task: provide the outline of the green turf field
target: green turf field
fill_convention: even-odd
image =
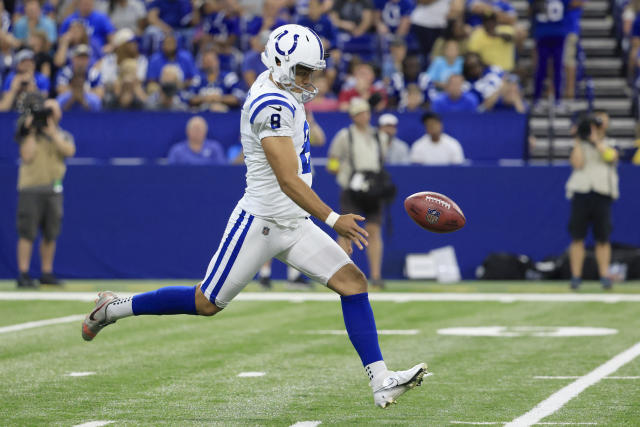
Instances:
[[[576,379],[538,379],[533,377],[583,376],[640,342],[640,302],[450,302],[372,302],[379,330],[417,330],[416,335],[380,335],[380,343],[387,363],[391,369],[404,369],[425,360],[433,373],[422,386],[402,396],[397,404],[385,410],[375,408],[363,369],[346,335],[324,335],[317,332],[344,329],[339,302],[236,301],[214,318],[187,316],[153,316],[124,319],[104,330],[91,344],[81,340],[79,321],[2,333],[3,326],[86,313],[93,304],[77,301],[0,301],[0,425],[53,425],[70,426],[100,420],[114,421],[113,425],[149,425],[289,426],[301,421],[315,421],[327,425],[394,425],[443,426],[470,423],[506,423],[519,417]],[[639,356],[589,387],[542,421],[546,423],[587,423],[605,426],[640,426],[640,360]],[[613,328],[619,333],[603,336],[559,337],[520,336],[514,337],[478,337],[439,335],[438,329],[467,326],[507,326],[512,332],[523,326],[549,327],[570,326]],[[567,293],[566,284],[470,283],[449,286],[390,282],[387,291],[551,293]],[[102,289],[136,292],[177,282],[77,282],[70,283],[60,292]],[[640,283],[618,285],[617,293],[640,293]],[[596,283],[585,285],[581,293],[601,293]],[[14,291],[13,282],[0,282],[0,292]],[[237,377],[240,372],[265,372],[261,377]],[[71,377],[70,372],[96,372],[91,376]],[[250,285],[249,292],[258,290],[257,285]]]

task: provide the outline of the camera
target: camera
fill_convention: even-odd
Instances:
[[[594,115],[590,113],[588,113],[579,118],[577,125],[577,134],[580,139],[587,141],[589,141],[591,136],[591,126],[593,125],[599,128],[601,127],[603,123],[601,119]]]
[[[22,118],[26,120],[26,117],[31,116],[32,118],[31,127],[35,129],[37,132],[41,132],[47,125],[48,119],[53,113],[50,108],[46,108],[44,104],[45,100],[44,96],[38,92],[25,92],[20,98],[17,103],[17,108],[20,113]]]

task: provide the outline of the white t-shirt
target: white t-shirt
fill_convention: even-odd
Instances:
[[[413,143],[410,154],[411,162],[415,164],[432,165],[441,165],[460,164],[464,162],[464,157],[463,150],[460,144],[457,140],[446,134],[442,133],[440,140],[436,143],[432,141],[431,137],[427,134],[422,137]]]
[[[411,14],[410,19],[411,23],[422,27],[433,28],[446,28],[447,24],[447,17],[450,8],[451,0],[438,0],[428,5],[424,5],[418,4]]]
[[[261,73],[251,87],[241,111],[241,140],[247,168],[245,194],[237,206],[256,216],[275,219],[284,219],[308,217],[308,213],[291,200],[281,189],[264,152],[261,142],[263,138],[271,136],[287,136],[292,137],[294,148],[298,156],[298,175],[311,188],[312,181],[310,154],[309,126],[307,122],[303,104],[299,103],[290,93],[277,87],[269,78],[270,71]]]

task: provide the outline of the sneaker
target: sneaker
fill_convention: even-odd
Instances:
[[[264,277],[259,277],[259,283],[263,290],[271,290],[272,288],[270,277],[266,276]]]
[[[570,285],[570,289],[573,290],[577,290],[580,286],[582,281],[581,278],[575,277],[574,276],[571,280]]]
[[[600,279],[600,280],[602,287],[605,290],[611,290],[612,288],[612,282],[611,278],[607,277],[604,277]]]
[[[20,288],[29,288],[33,289],[38,287],[36,282],[31,278],[28,272],[24,272],[26,273],[20,273],[17,279],[17,287]]]
[[[59,286],[63,285],[63,282],[56,277],[53,273],[42,273],[41,277],[40,277],[39,281],[41,285],[54,285]]]
[[[375,405],[384,408],[396,403],[396,398],[417,386],[420,386],[425,375],[429,375],[427,372],[427,364],[421,363],[405,371],[389,371],[388,375],[375,383],[377,384],[369,383],[373,391]]]
[[[118,299],[117,295],[110,291],[99,292],[98,297],[95,301],[95,307],[93,311],[86,316],[82,324],[82,336],[85,341],[90,341],[106,326],[116,322],[114,321],[107,321],[106,314],[106,310],[109,304]]]

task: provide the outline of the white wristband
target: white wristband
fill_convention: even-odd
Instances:
[[[328,225],[332,228],[333,228],[340,215],[333,211],[332,211],[325,220],[325,223]]]

